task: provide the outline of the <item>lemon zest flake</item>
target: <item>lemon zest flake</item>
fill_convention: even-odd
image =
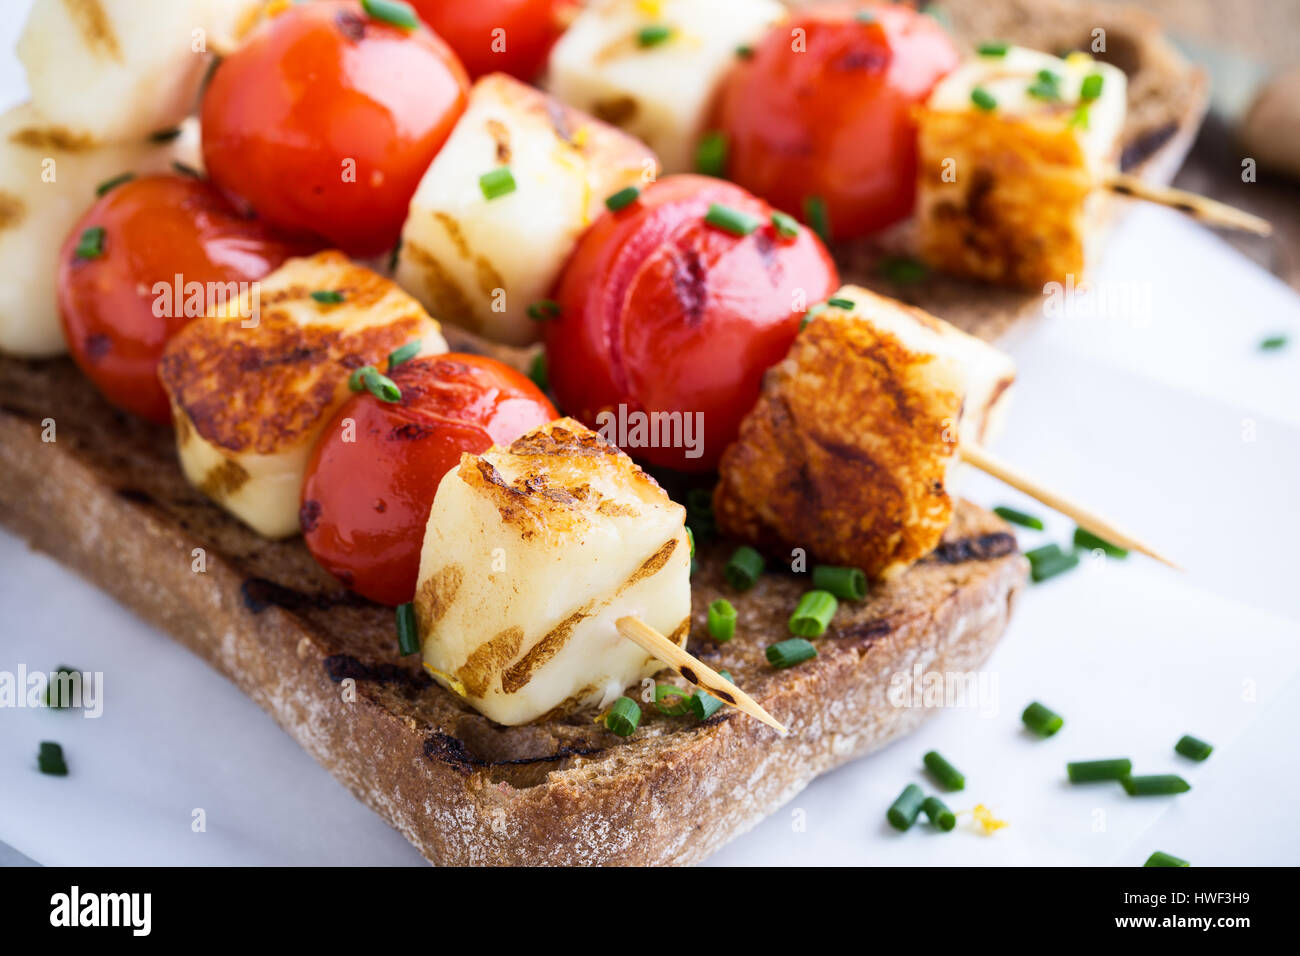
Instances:
[[[427,662],[423,662],[423,667],[427,671],[435,678],[443,681],[452,692],[464,699],[468,696],[463,682],[454,676],[434,667]]]
[[[1009,825],[1008,821],[998,819],[992,811],[983,804],[978,804],[970,811],[973,815],[974,821],[982,830],[984,835],[990,835]]]

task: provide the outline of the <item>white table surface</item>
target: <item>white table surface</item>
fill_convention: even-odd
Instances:
[[[1075,572],[1029,589],[984,674],[989,693],[976,707],[938,711],[915,735],[817,780],[787,806],[711,858],[713,864],[1139,864],[1156,848],[1205,864],[1300,864],[1300,839],[1288,801],[1300,782],[1300,578],[1295,557],[1300,527],[1300,298],[1208,233],[1164,209],[1139,209],[1124,222],[1096,276],[1113,290],[1150,291],[1150,314],[1046,317],[1005,344],[1020,364],[1019,394],[997,451],[1140,530],[1187,566],[1182,575],[1143,559],[1087,561]],[[420,864],[417,851],[351,796],[235,688],[172,641],[13,536],[0,531],[0,670],[47,670],[62,663],[106,674],[103,717],[28,709],[0,709],[0,842],[43,864]],[[946,835],[921,825],[900,836],[885,825],[884,810],[908,781],[934,789],[920,770],[920,755],[937,748],[967,773],[967,790],[946,799],[958,811],[983,802],[1010,824],[991,837],[962,826]],[[1063,781],[1066,760],[1131,756],[1138,772],[1180,772],[1194,788],[1176,799],[1129,799],[1115,786],[1071,787]],[[1019,711],[1034,698],[1066,715],[1064,731],[1044,742],[1020,730]],[[0,104],[21,98],[21,73],[10,52],[18,18],[0,24]],[[965,486],[966,495],[985,505],[1012,504],[1041,515],[1045,509],[977,474]],[[36,744],[45,738],[62,742],[72,774],[56,779],[35,772]],[[1217,745],[1210,760],[1196,765],[1172,753],[1173,742],[1190,732]],[[1056,518],[1045,533],[1023,532],[1022,547],[1068,537],[1073,525]],[[1266,354],[1256,344],[1275,331],[1291,334],[1289,348]],[[206,832],[192,832],[194,810],[204,810]]]

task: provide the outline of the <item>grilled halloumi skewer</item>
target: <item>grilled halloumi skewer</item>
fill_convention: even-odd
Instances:
[[[539,322],[529,317],[528,308],[547,297],[576,238],[600,212],[608,195],[654,180],[658,161],[643,144],[505,75],[492,74],[479,80],[471,90],[468,107],[421,181],[404,225],[395,278],[441,319],[467,327],[495,340],[521,346],[537,339]],[[512,187],[498,196],[481,178],[508,175]]]
[[[203,78],[211,63],[211,53],[228,41],[256,12],[261,0],[36,0],[17,44],[18,57],[25,68],[33,104],[46,121],[97,143],[133,141],[176,125],[194,109]]]
[[[1124,72],[1077,52],[1063,59],[1021,47],[986,47],[999,53],[975,56],[941,81],[918,116],[918,244],[922,257],[935,268],[952,274],[1030,288],[1082,274],[1092,256],[1109,200],[1105,185],[1117,171],[1127,100]]]
[[[476,709],[500,724],[513,725],[582,706],[609,704],[629,686],[664,667],[643,648],[619,635],[616,621],[635,616],[683,646],[690,628],[690,546],[684,525],[685,511],[623,453],[574,420],[564,418],[526,434],[507,448],[495,447],[479,456],[463,455],[459,466],[442,478],[429,517],[415,601],[425,661],[439,682],[461,693]]]
[[[232,514],[266,537],[285,537],[299,531],[299,499],[309,457],[317,438],[349,394],[350,373],[369,364],[385,370],[384,360],[392,351],[419,339],[421,356],[447,351],[438,323],[392,282],[332,251],[290,260],[220,312],[191,322],[169,344],[160,363],[160,377],[171,400],[181,467],[190,481]],[[312,292],[340,294],[341,302],[319,302]]]
[[[198,168],[201,164],[197,123],[191,120],[183,124],[178,135],[159,143],[143,137],[131,143],[97,146],[84,137],[45,121],[29,103],[12,108],[0,117],[0,276],[0,352],[29,357],[49,357],[67,351],[57,308],[56,284],[59,252],[70,230],[95,200],[97,186],[124,173],[146,174],[168,171],[174,161]]]
[[[738,49],[754,42],[787,15],[782,5],[774,0],[596,0],[581,11],[550,53],[547,88],[563,101],[618,126],[647,143],[658,154],[667,174],[693,170],[694,151],[719,84],[736,59]]]

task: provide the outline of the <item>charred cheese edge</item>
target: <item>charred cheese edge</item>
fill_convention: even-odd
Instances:
[[[938,85],[918,114],[918,155],[917,229],[919,250],[927,263],[947,273],[1027,288],[1081,276],[1095,252],[1095,241],[1110,198],[1098,185],[1117,167],[1127,99],[1125,74],[1082,53],[1060,58],[1019,47],[1010,47],[1004,57],[981,56],[967,61]],[[1031,95],[1041,70],[1057,77],[1055,98]],[[1081,99],[1082,84],[1092,73],[1102,77],[1101,96],[1085,104]],[[971,100],[976,88],[992,97],[994,108],[981,110]]]
[[[439,486],[428,522],[415,601],[425,663],[441,684],[456,688],[477,710],[500,724],[515,725],[588,706],[604,706],[663,666],[616,631],[615,620],[633,614],[684,646],[690,619],[690,545],[684,528],[685,511],[623,453],[572,419],[561,419],[532,431],[507,447],[495,447],[479,456],[466,454]]]
[[[659,156],[667,174],[693,170],[694,151],[722,79],[735,62],[738,48],[755,42],[787,15],[781,3],[771,0],[596,0],[580,12],[550,54],[547,87],[559,99],[618,126],[647,143]],[[668,37],[651,45],[642,45],[641,32],[648,28],[668,28]]]
[[[384,372],[388,353],[419,338],[421,356],[447,351],[438,325],[419,304],[388,279],[353,263],[337,251],[291,260],[222,309],[190,323],[170,341],[160,364],[160,377],[170,398],[181,466],[188,479],[205,494],[264,537],[286,537],[299,531],[299,500],[308,460],[318,437],[350,393],[348,379],[353,370],[369,364]],[[345,299],[339,304],[320,303],[310,296],[313,291],[338,291]]]
[[[539,323],[528,317],[528,306],[546,298],[578,236],[603,209],[604,199],[621,189],[653,182],[658,169],[655,157],[643,144],[505,75],[493,73],[477,81],[471,91],[468,106],[416,189],[403,231],[394,278],[443,320],[461,325],[492,339],[515,345],[529,344],[539,336]],[[509,170],[516,188],[507,194],[488,199],[480,185],[480,177],[502,168]]]
[[[964,381],[959,360],[916,349],[883,327],[833,307],[817,314],[795,340],[788,357],[768,371],[758,403],[744,420],[737,439],[723,452],[714,497],[715,518],[722,533],[785,559],[791,548],[804,548],[821,563],[859,567],[871,578],[892,578],[935,548],[951,519],[953,503],[946,486],[956,447]]]
[[[144,139],[118,145],[97,145],[82,134],[48,122],[29,103],[14,107],[0,116],[0,281],[0,352],[27,357],[50,357],[67,351],[57,307],[58,256],[69,231],[96,200],[97,186],[126,172],[140,175],[170,171],[173,161],[201,168],[197,121],[187,120],[176,137],[162,143]]]

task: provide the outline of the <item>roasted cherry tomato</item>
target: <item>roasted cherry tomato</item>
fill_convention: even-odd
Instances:
[[[526,432],[558,417],[553,406],[529,379],[498,361],[480,356],[452,353],[407,361],[388,372],[403,394],[400,402],[386,403],[363,391],[347,401],[324,432],[310,459],[303,490],[300,518],[306,544],[321,566],[365,597],[392,606],[411,600],[414,595],[422,545],[430,509],[442,477],[459,463],[462,452],[480,453],[494,444],[508,444]]]
[[[956,49],[936,21],[903,5],[861,7],[855,3],[824,3],[797,10],[757,46],[752,57],[739,62],[727,80],[720,101],[719,124],[728,139],[728,177],[782,209],[815,222],[818,207],[825,208],[833,238],[848,239],[876,231],[909,215],[914,205],[917,160],[913,111],[960,61]]]
[[[64,333],[76,363],[113,404],[157,423],[169,422],[169,403],[158,377],[158,362],[168,340],[186,323],[249,289],[238,285],[262,278],[291,256],[311,251],[308,245],[282,240],[262,223],[239,212],[212,183],[189,176],[159,175],[132,180],[111,189],[75,225],[61,249],[58,280],[58,299]]]
[[[268,223],[289,232],[324,236],[349,254],[375,255],[396,244],[414,190],[467,104],[468,78],[455,56],[440,39],[422,25],[408,30],[370,17],[353,0],[322,0],[289,7],[263,24],[217,68],[203,98],[201,116],[205,162],[213,181],[247,201]]]
[[[411,0],[420,17],[457,53],[472,79],[493,72],[504,72],[529,82],[540,74],[550,49],[579,7],[577,0]]]
[[[835,265],[816,235],[786,219],[794,234],[784,237],[772,221],[773,209],[734,184],[698,176],[675,176],[651,184],[631,206],[601,216],[580,239],[557,285],[558,316],[545,323],[549,379],[561,407],[647,463],[689,471],[714,469],[726,445],[736,438],[741,420],[756,402],[764,371],[787,354],[807,307],[833,294],[839,284]]]

